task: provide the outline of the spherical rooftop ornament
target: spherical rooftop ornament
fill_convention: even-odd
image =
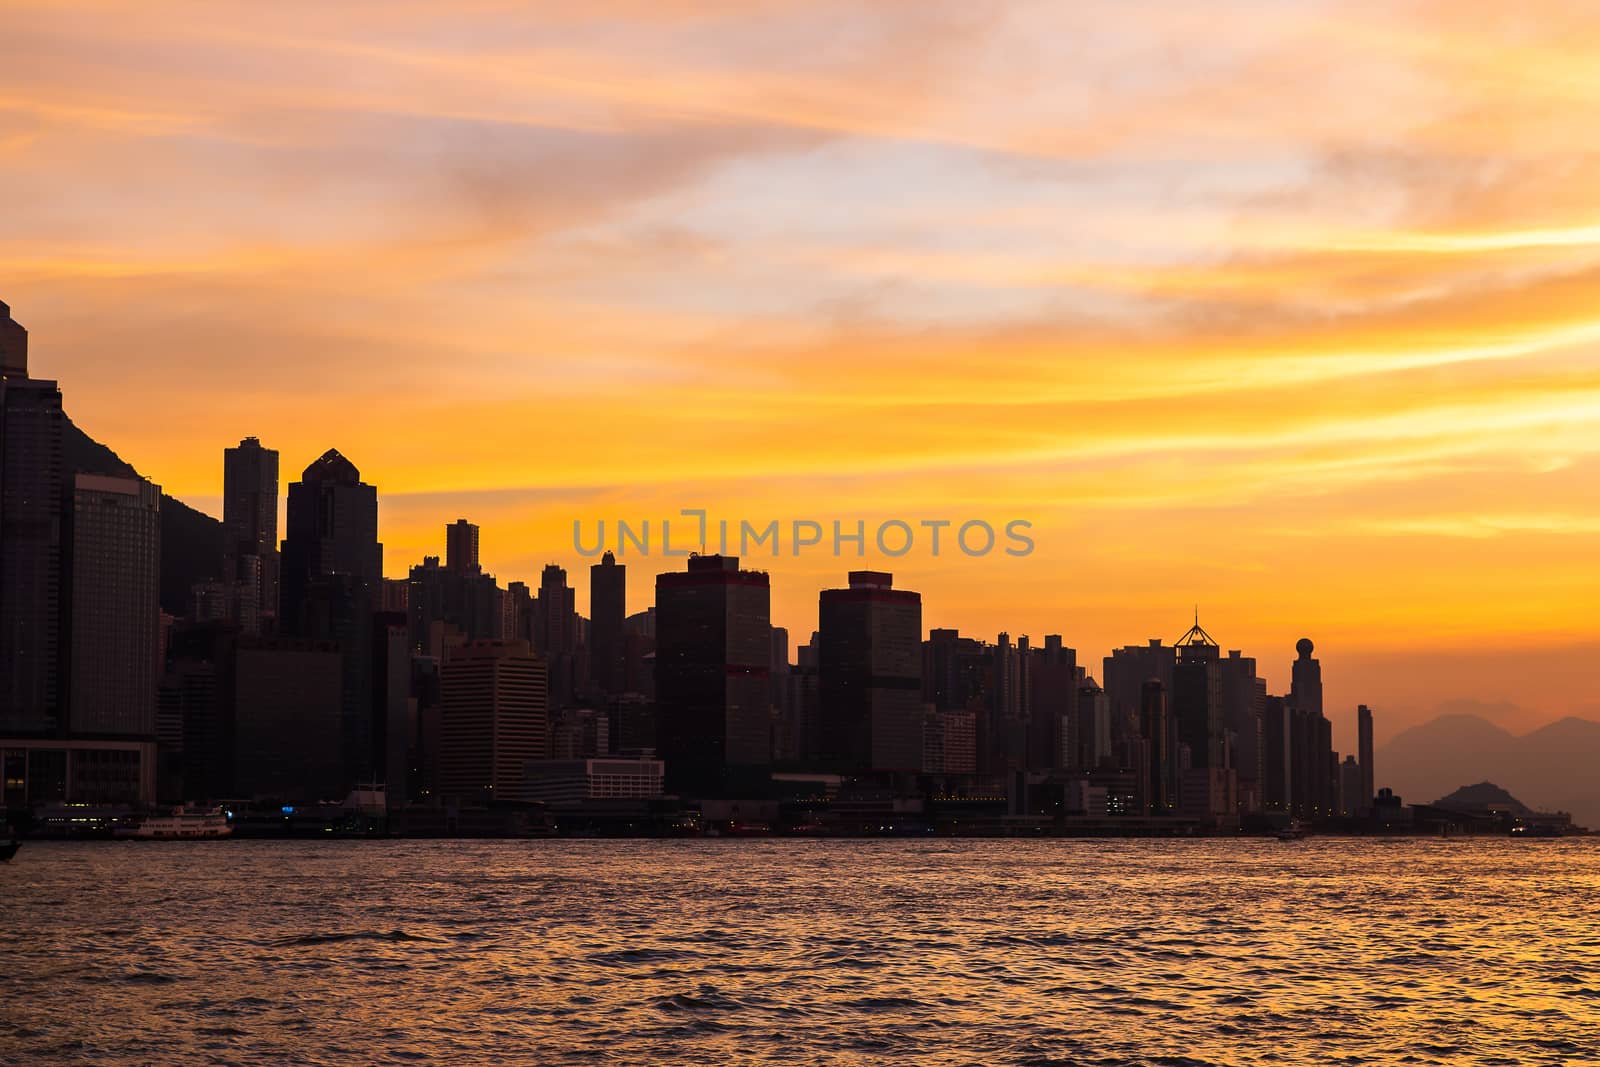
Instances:
[[[1314,651],[1314,644],[1312,640],[1308,638],[1301,638],[1296,645],[1297,652],[1302,659],[1309,659]]]

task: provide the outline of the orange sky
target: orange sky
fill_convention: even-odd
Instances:
[[[1600,316],[1600,158],[1589,149],[1600,108],[1600,12],[1582,2],[1000,4],[599,0],[585,5],[9,2],[0,46],[0,295],[33,333],[35,373],[60,378],[73,418],[179,497],[215,511],[223,447],[250,433],[281,450],[286,473],[336,445],[379,487],[389,572],[442,549],[442,525],[461,514],[482,524],[484,561],[504,579],[530,579],[552,558],[577,571],[572,520],[660,518],[692,506],[729,519],[1029,518],[1038,547],[1031,557],[873,559],[924,593],[926,622],[980,635],[1060,632],[1095,664],[1110,646],[1180,634],[1195,603],[1217,639],[1255,655],[1277,689],[1301,633],[1316,637],[1343,745],[1355,701],[1379,708],[1381,735],[1450,701],[1480,700],[1513,729],[1600,707],[1592,663],[1600,647]],[[805,635],[816,623],[815,591],[862,560],[773,559],[775,621]],[[631,607],[647,604],[653,561],[635,562]]]

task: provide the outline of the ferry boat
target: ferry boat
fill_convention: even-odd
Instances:
[[[212,839],[230,836],[233,830],[222,808],[201,809],[178,806],[163,814],[146,815],[135,824],[117,829],[116,836],[120,838],[173,840],[178,839]]]

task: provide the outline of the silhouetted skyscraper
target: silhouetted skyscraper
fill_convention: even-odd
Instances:
[[[1375,784],[1373,716],[1369,707],[1363,704],[1358,707],[1358,745],[1360,772],[1360,794],[1355,810],[1357,815],[1366,815],[1371,811],[1375,794]]]
[[[528,761],[549,758],[549,715],[547,683],[544,660],[522,641],[475,641],[450,649],[440,670],[440,748],[438,760],[438,792],[468,800],[519,801],[531,798],[524,774]]]
[[[738,557],[690,556],[685,571],[658,574],[656,592],[656,677],[659,748],[666,762],[669,789],[692,796],[716,795],[755,785],[770,763],[770,739],[768,665],[770,657],[770,588],[767,573],[740,570]]]
[[[26,379],[28,375],[28,332],[21,324],[12,319],[9,306],[0,301],[0,379],[13,378]]]
[[[1145,797],[1149,815],[1169,815],[1175,811],[1179,783],[1173,749],[1174,734],[1168,713],[1165,688],[1159,679],[1152,678],[1143,685],[1141,700],[1141,731],[1148,757],[1148,764],[1144,776]]]
[[[446,527],[446,569],[454,574],[471,576],[480,573],[479,549],[480,535],[479,527],[462,518]]]
[[[223,523],[224,547],[224,580],[230,587],[237,620],[246,634],[273,629],[279,605],[278,498],[279,453],[262,447],[257,437],[246,437],[237,447],[225,449]]]
[[[9,310],[0,303],[0,344],[5,356],[0,379],[0,734],[36,734],[53,732],[59,724],[61,525],[64,484],[63,435],[65,423],[61,395],[54,381],[27,378],[27,331],[10,319]]]
[[[336,450],[330,450],[306,468],[301,479],[288,487],[286,538],[283,542],[280,625],[287,633],[313,640],[337,641],[341,649],[343,678],[342,755],[349,785],[373,775],[382,762],[376,747],[381,738],[373,723],[371,668],[372,616],[377,603],[382,575],[382,547],[378,540],[377,489],[361,481],[358,469]]]
[[[923,713],[921,667],[921,599],[919,593],[892,589],[892,576],[883,572],[850,571],[848,588],[821,591],[819,609],[819,675],[820,741],[826,762],[847,773],[917,773],[923,762]]]
[[[590,665],[592,682],[605,694],[614,695],[624,691],[624,653],[623,630],[626,614],[626,567],[617,563],[613,552],[606,551],[600,563],[590,566]]]
[[[70,731],[79,736],[154,738],[159,637],[160,489],[143,480],[78,474],[64,514],[63,541],[68,547],[65,564],[67,659],[65,703]]]

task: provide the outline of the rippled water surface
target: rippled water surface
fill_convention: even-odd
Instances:
[[[886,841],[29,843],[0,873],[0,1062],[20,1064],[694,1063],[917,1064],[1600,1063],[1600,842],[1327,841],[1297,842]]]

